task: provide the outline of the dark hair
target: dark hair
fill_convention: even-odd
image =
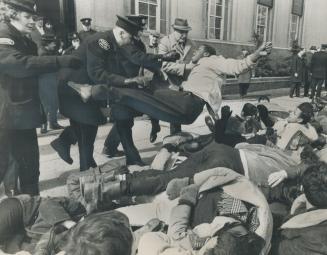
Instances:
[[[314,206],[321,209],[327,209],[327,167],[326,163],[321,163],[310,166],[306,169],[302,177],[302,183],[304,190],[305,195],[308,201]]]
[[[246,103],[243,107],[242,110],[243,116],[252,116],[257,114],[258,110],[256,106],[250,103]]]
[[[224,231],[219,231],[217,241],[215,247],[205,252],[204,255],[244,255],[248,254],[249,248],[248,235],[239,237],[234,235],[228,231],[226,230],[222,230]]]
[[[130,255],[132,250],[133,238],[129,225],[128,218],[123,214],[117,211],[112,211],[108,212],[94,214],[87,217],[81,222],[76,225],[70,232],[68,236],[68,241],[66,246],[64,249],[67,255],[77,255],[75,254],[84,255]]]
[[[313,147],[311,145],[307,144],[308,145],[305,145],[300,155],[302,161],[306,162],[307,163],[317,163],[319,161],[319,157],[317,155],[314,151]]]
[[[300,104],[298,107],[301,111],[302,112],[300,116],[300,119],[301,117],[303,121],[302,124],[306,124],[306,123],[310,122],[310,121],[314,115],[313,107],[310,103],[307,102]]]
[[[203,44],[202,43],[201,48],[202,46],[205,51],[206,52],[210,54],[210,56],[212,55],[216,55],[216,51],[215,48],[214,48],[211,46],[207,44]]]

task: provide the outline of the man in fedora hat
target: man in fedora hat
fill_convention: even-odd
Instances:
[[[87,37],[96,33],[97,31],[91,28],[91,24],[92,20],[91,18],[84,18],[80,19],[80,21],[82,24],[83,31],[82,29],[78,34],[81,41],[84,41]]]
[[[162,38],[159,44],[158,54],[164,54],[173,50],[176,50],[181,56],[181,58],[175,62],[163,63],[162,69],[164,76],[161,85],[168,87],[174,90],[179,90],[182,88],[180,86],[187,76],[190,71],[194,65],[191,63],[189,63],[192,57],[195,46],[193,42],[188,38],[188,34],[191,29],[188,23],[187,19],[177,18],[172,26],[174,31],[170,34]],[[181,131],[181,126],[176,124],[171,124],[171,128],[170,132],[173,134]]]
[[[38,92],[38,76],[41,74],[54,72],[63,67],[76,67],[80,65],[80,61],[76,58],[68,56],[37,56],[37,46],[28,36],[33,30],[35,23],[34,19],[36,14],[35,6],[35,0],[3,0],[7,10],[3,13],[6,17],[7,23],[0,23],[0,131],[0,182],[2,182],[5,175],[8,170],[8,162],[11,154],[19,166],[19,175],[21,192],[26,194],[37,195],[39,192],[39,150],[36,132],[36,128],[41,126],[45,119]]]

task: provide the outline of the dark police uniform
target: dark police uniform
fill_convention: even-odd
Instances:
[[[79,39],[80,37],[81,42],[85,41],[88,37],[94,35],[96,32],[97,34],[97,31],[92,29],[88,30],[90,31],[85,31],[83,30],[78,33]]]
[[[56,71],[58,67],[56,57],[50,56],[37,56],[37,47],[35,43],[21,33],[14,27],[10,24],[2,23],[0,25],[0,181],[1,183],[7,170],[10,151],[19,165],[20,170],[19,175],[21,186],[21,192],[33,195],[38,194],[39,168],[39,150],[37,141],[36,128],[45,122],[45,118],[38,94],[38,74],[52,72]]]

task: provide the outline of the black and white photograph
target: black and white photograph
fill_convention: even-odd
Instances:
[[[0,0],[0,255],[297,255],[327,255],[327,0]]]

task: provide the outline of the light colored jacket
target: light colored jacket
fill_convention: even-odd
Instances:
[[[161,71],[164,73],[164,78],[168,84],[176,87],[181,85],[183,81],[187,78],[188,73],[185,71],[186,63],[190,62],[193,55],[193,51],[195,48],[195,44],[189,39],[187,39],[184,49],[182,49],[175,38],[174,34],[170,34],[162,38],[159,44],[158,49],[158,54],[165,54],[175,49],[180,55],[180,59],[175,62],[163,62]]]
[[[222,102],[221,88],[225,80],[225,75],[237,75],[247,70],[255,64],[250,60],[250,56],[241,60],[225,58],[222,56],[213,55],[209,57],[204,57],[198,61],[198,65],[194,67],[189,75],[187,80],[182,85],[185,91],[190,91],[195,95],[203,99],[210,107],[213,113],[217,115]]]
[[[272,217],[267,200],[258,187],[256,186],[245,177],[237,173],[230,169],[221,167],[218,167],[198,173],[194,177],[194,183],[200,185],[199,192],[200,193],[204,192],[216,187],[222,187],[223,191],[229,195],[235,198],[251,204],[257,207],[258,218],[260,223],[259,227],[256,229],[255,233],[261,237],[267,242],[261,254],[267,254],[270,248],[270,239],[271,241],[273,222]],[[186,234],[185,234],[189,225],[189,218],[191,214],[191,206],[182,204],[177,206],[172,210],[169,224],[168,235],[176,242],[180,242],[181,247],[187,245],[187,241],[185,240]],[[213,229],[218,227],[217,226],[212,226]]]

